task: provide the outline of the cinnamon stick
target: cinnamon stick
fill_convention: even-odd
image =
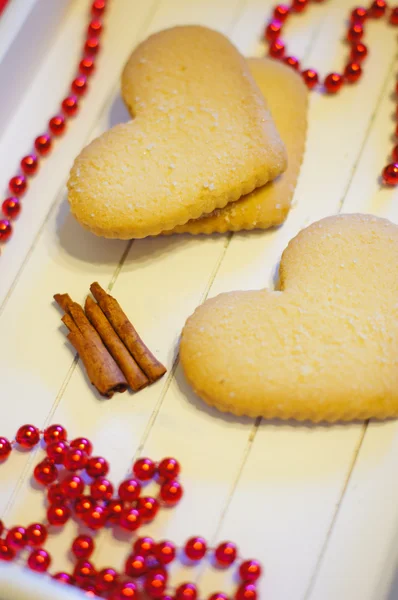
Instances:
[[[99,393],[109,398],[116,392],[124,392],[127,388],[127,382],[123,374],[114,360],[102,342],[100,337],[87,319],[81,306],[71,300],[68,294],[55,294],[54,299],[66,313],[62,320],[70,331],[67,337],[78,353],[85,367],[88,376],[91,382],[97,389]]]
[[[105,292],[96,281],[90,287],[91,292],[118,335],[121,339],[128,350],[150,381],[153,382],[159,379],[166,373],[166,369],[155,357],[146,346],[125,314],[116,299]]]
[[[144,388],[149,384],[149,380],[137,364],[124,345],[111,325],[101,309],[98,305],[92,298],[88,296],[85,303],[85,313],[91,323],[101,338],[110,353],[120,368],[133,391],[137,391]]]

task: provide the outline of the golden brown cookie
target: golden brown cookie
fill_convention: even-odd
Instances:
[[[215,232],[264,229],[281,224],[285,219],[289,211],[300,169],[304,152],[307,127],[307,114],[308,94],[307,89],[300,75],[290,67],[278,61],[264,58],[262,59],[248,59],[249,68],[265,98],[279,133],[286,147],[288,159],[288,166],[285,172],[271,182],[255,190],[236,202],[216,210],[211,214],[178,226],[169,233],[209,234]]]
[[[324,421],[398,417],[398,226],[386,220],[371,216],[358,214],[329,217],[313,224],[299,233],[289,244],[281,259],[279,292],[267,290],[225,293],[205,302],[188,320],[183,331],[180,351],[181,361],[187,378],[199,396],[222,411],[255,417]]]
[[[262,95],[252,77],[246,62],[232,44],[221,34],[203,27],[188,26],[169,29],[151,36],[134,51],[125,68],[122,79],[122,95],[136,117],[132,122],[118,125],[89,144],[76,159],[71,171],[68,186],[71,211],[80,223],[92,232],[105,237],[127,239],[155,235],[221,207],[273,179],[286,169],[286,154]]]

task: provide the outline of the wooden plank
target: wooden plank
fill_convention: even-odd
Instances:
[[[396,500],[398,491],[396,474],[398,466],[398,426],[396,421],[381,423],[371,422],[368,427],[355,466],[342,502],[328,543],[320,559],[320,567],[315,574],[308,599],[315,600],[320,597],[326,600],[342,597],[360,597],[364,600],[383,598],[391,600],[397,596],[398,586],[396,567],[398,556],[395,542],[398,523],[398,510]],[[394,105],[391,95],[396,79],[393,68],[384,87],[379,106],[370,125],[370,130],[343,206],[344,212],[364,211],[388,218],[398,224],[397,193],[396,188],[382,188],[377,177],[377,169],[382,169],[392,143],[391,131],[394,127],[391,116]],[[347,576],[341,578],[342,559]]]

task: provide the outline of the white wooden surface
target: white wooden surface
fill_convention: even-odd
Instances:
[[[12,437],[23,421],[42,427],[55,421],[64,424],[73,436],[86,435],[111,462],[115,482],[127,473],[134,455],[177,456],[183,463],[184,500],[176,510],[166,511],[144,530],[158,538],[168,536],[179,542],[197,533],[213,541],[235,539],[245,557],[257,556],[266,566],[259,597],[275,600],[392,600],[398,597],[398,476],[398,430],[396,422],[326,426],[301,425],[226,417],[206,407],[188,388],[178,364],[178,339],[186,317],[206,298],[227,290],[272,286],[280,255],[290,238],[309,222],[339,211],[376,213],[398,222],[398,190],[382,189],[377,178],[392,146],[395,75],[396,32],[376,22],[368,26],[367,41],[371,49],[361,84],[345,90],[334,99],[312,94],[306,155],[292,210],[285,225],[276,231],[194,238],[184,236],[127,243],[98,239],[83,231],[69,216],[64,187],[72,159],[91,137],[128,117],[118,93],[118,75],[135,44],[152,32],[174,24],[200,23],[225,32],[245,55],[260,55],[265,51],[259,39],[272,6],[268,0],[113,0],[107,19],[99,70],[80,114],[32,184],[14,236],[1,258],[0,285],[0,434]],[[54,292],[67,292],[81,302],[93,280],[113,286],[114,292],[147,342],[170,369],[167,377],[136,396],[125,394],[105,402],[93,393],[65,340],[52,299]],[[88,0],[74,0],[65,12],[50,51],[40,62],[33,80],[0,136],[0,183],[3,188],[29,146],[58,105],[78,59]],[[286,29],[290,50],[322,74],[342,67],[348,48],[339,41],[344,32],[348,0],[330,0],[293,19]],[[30,473],[37,454],[16,453],[0,470],[0,516],[9,524],[26,523],[43,516],[43,494],[31,487]],[[99,537],[96,564],[122,564],[126,546],[107,533]],[[47,545],[55,554],[57,567],[67,566],[66,547],[75,531],[70,524],[63,535],[54,536]],[[213,572],[194,571],[192,575],[206,592],[229,580]],[[188,576],[181,569],[176,578]]]

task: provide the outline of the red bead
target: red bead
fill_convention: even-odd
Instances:
[[[144,557],[139,555],[132,554],[128,556],[128,557],[125,563],[125,573],[130,577],[136,578],[140,577],[144,575],[147,569]]]
[[[389,19],[390,24],[394,25],[398,25],[398,7],[393,7],[395,8],[392,8]]]
[[[90,561],[83,559],[79,560],[74,569],[73,574],[74,577],[79,586],[85,583],[91,582],[96,575],[96,571],[94,567]]]
[[[89,456],[91,456],[93,450],[93,446],[91,442],[86,438],[82,437],[74,439],[70,442],[70,446],[74,448],[77,448],[83,451]]]
[[[296,70],[299,70],[300,66],[299,60],[295,57],[293,56],[289,56],[284,58],[284,63]]]
[[[349,28],[347,34],[347,39],[352,42],[356,42],[360,40],[363,36],[364,32],[363,27],[361,23],[353,23]]]
[[[29,546],[42,546],[46,540],[48,535],[47,531],[47,527],[46,527],[40,523],[34,523],[28,527],[26,531],[26,535]]]
[[[97,505],[91,497],[86,495],[82,495],[75,500],[74,506],[74,510],[77,516],[81,518]]]
[[[133,466],[133,473],[139,480],[143,481],[147,481],[151,480],[154,476],[156,472],[156,465],[151,459],[147,458],[141,458],[136,461]]]
[[[147,575],[144,585],[144,589],[147,594],[152,598],[161,598],[166,588],[167,582],[167,576],[162,572],[154,572]]]
[[[111,568],[105,568],[100,571],[97,575],[95,579],[95,584],[98,591],[103,592],[109,592],[113,590],[116,586],[118,582],[119,577],[118,572]]]
[[[358,8],[353,9],[351,13],[351,22],[354,23],[363,23],[366,19],[367,15],[367,11],[365,8],[361,7],[356,7]]]
[[[47,493],[47,497],[50,503],[54,504],[61,504],[65,502],[66,501],[66,497],[63,492],[60,484],[56,484],[52,485],[48,488]]]
[[[44,440],[47,445],[53,442],[60,441],[67,441],[67,432],[65,428],[60,425],[55,424],[48,427],[44,430]]]
[[[154,540],[150,537],[141,537],[136,540],[133,546],[134,553],[141,556],[146,557],[149,555],[154,553],[156,546]]]
[[[268,41],[272,41],[276,40],[279,36],[282,30],[283,23],[281,21],[277,20],[272,20],[268,25],[265,30],[265,37]]]
[[[372,2],[371,6],[368,11],[368,15],[372,18],[380,19],[385,13],[386,12],[387,4],[385,0],[374,0],[376,1]]]
[[[96,598],[98,595],[95,584],[91,581],[87,581],[80,584],[80,590],[84,591],[85,593],[84,595],[90,598]]]
[[[308,4],[308,0],[292,0],[292,5],[291,7],[292,11],[300,13],[306,8]]]
[[[245,582],[254,582],[258,580],[261,575],[262,570],[260,563],[256,560],[246,560],[240,565],[239,572],[240,578]]]
[[[222,566],[228,566],[232,564],[235,560],[237,556],[237,548],[235,544],[231,542],[224,542],[217,547],[215,551],[215,558],[218,564]]]
[[[274,12],[274,18],[282,22],[285,21],[288,16],[290,12],[290,7],[284,4],[280,4],[275,7]]]
[[[75,471],[83,469],[86,467],[88,459],[87,454],[83,451],[77,448],[70,448],[67,452],[65,456],[64,463],[66,469],[70,471]]]
[[[20,163],[21,168],[24,174],[32,176],[33,175],[37,172],[39,164],[38,159],[36,155],[31,154],[24,157],[22,159]]]
[[[54,136],[59,136],[63,134],[65,130],[66,126],[66,120],[64,116],[62,115],[57,115],[53,117],[52,117],[49,122],[49,128],[51,132]]]
[[[176,550],[175,546],[172,542],[165,540],[166,541],[159,542],[156,546],[155,551],[155,555],[161,564],[166,565],[172,562],[175,558],[176,554]]]
[[[18,175],[13,177],[12,177],[9,182],[9,189],[14,196],[22,196],[25,192],[27,188],[27,182],[26,178],[22,175]]]
[[[28,566],[31,570],[42,573],[47,571],[49,567],[51,562],[51,558],[49,554],[46,550],[42,549],[34,549],[30,554],[27,561]]]
[[[100,43],[98,38],[94,36],[87,38],[84,48],[85,53],[89,55],[95,55],[99,52],[100,48]]]
[[[307,69],[302,72],[302,76],[304,81],[306,85],[309,89],[313,89],[318,83],[319,81],[319,77],[317,72],[313,69]]]
[[[223,593],[219,592],[217,592],[209,596],[208,600],[229,600],[228,596]]]
[[[94,72],[95,68],[95,62],[93,57],[85,57],[80,61],[79,65],[79,69],[80,73],[85,74],[83,75],[89,76]]]
[[[41,523],[34,523],[27,528],[26,533],[27,543],[31,546],[42,546],[45,542],[47,538],[48,533],[47,531],[47,527]]]
[[[46,540],[48,535],[47,528],[43,524],[39,523],[34,523],[27,528],[26,533],[29,546],[40,546],[44,544]]]
[[[126,581],[119,585],[116,591],[109,596],[109,600],[136,600],[139,598],[139,594],[138,589],[135,583]]]
[[[350,83],[355,83],[360,77],[362,73],[362,69],[360,64],[355,62],[349,62],[345,68],[344,75],[345,79]]]
[[[5,216],[10,219],[16,219],[20,213],[21,209],[21,203],[17,197],[10,197],[3,201],[2,206],[2,211]]]
[[[392,153],[392,157],[394,161],[394,162],[398,163],[398,145],[396,145],[393,149]],[[0,534],[1,536],[1,532],[0,530]]]
[[[78,102],[78,98],[74,95],[73,95],[66,97],[62,102],[62,111],[68,116],[73,116],[77,113],[79,106]]]
[[[255,585],[252,583],[243,583],[238,589],[235,595],[235,600],[256,600],[257,598],[257,593]]]
[[[173,479],[177,478],[180,472],[180,465],[176,459],[170,457],[166,457],[160,462],[158,466],[158,472],[159,476],[163,479]]]
[[[196,600],[197,596],[197,589],[195,585],[191,583],[183,583],[177,587],[175,594],[175,600]]]
[[[135,479],[127,479],[120,484],[118,491],[119,497],[125,502],[131,502],[135,501],[139,497],[141,490],[141,484]]]
[[[283,58],[285,53],[285,46],[281,39],[276,39],[276,40],[272,42],[269,48],[269,55],[274,58],[279,59]]]
[[[129,531],[133,531],[137,530],[140,526],[142,521],[140,513],[136,508],[130,508],[130,507],[123,510],[119,521],[120,526],[124,529]]]
[[[5,539],[6,543],[15,549],[20,550],[18,549],[23,549],[26,545],[28,541],[26,530],[24,527],[17,526],[10,529],[7,534]]]
[[[75,499],[79,497],[83,494],[85,486],[84,480],[79,476],[75,474],[71,473],[64,478],[61,484],[61,489],[64,495],[69,499]]]
[[[351,51],[350,56],[352,61],[357,62],[362,62],[366,57],[368,53],[368,50],[366,45],[361,42],[359,43],[354,43],[351,48]]]
[[[53,483],[57,479],[58,475],[58,470],[56,466],[48,459],[44,459],[43,461],[37,464],[34,470],[33,474],[36,481],[40,484],[45,485],[49,485]]]
[[[384,168],[382,175],[383,180],[385,184],[389,185],[394,186],[398,184],[398,163],[391,163]]]
[[[52,576],[52,578],[62,584],[69,585],[73,586],[75,581],[73,577],[69,574],[65,572],[58,572]]]
[[[147,523],[153,520],[158,512],[159,508],[159,502],[155,498],[151,497],[143,497],[138,500],[136,507],[140,515],[141,519],[143,523]]]
[[[16,551],[8,544],[4,541],[5,540],[0,539],[0,561],[10,562],[14,559],[16,555]]]
[[[100,505],[95,505],[87,511],[83,516],[83,519],[86,525],[91,529],[95,530],[103,528],[105,526],[107,519],[107,509]]]
[[[337,93],[340,89],[343,84],[343,78],[340,74],[336,73],[331,73],[325,77],[324,86],[327,93],[332,94]]]
[[[178,481],[172,480],[174,481],[168,481],[161,486],[160,492],[160,496],[163,502],[169,506],[173,506],[179,502],[182,497],[183,493],[183,489],[181,485]]]
[[[40,433],[38,429],[32,425],[24,425],[18,429],[16,436],[16,440],[18,444],[25,448],[31,448],[38,444],[40,440]]]
[[[51,443],[47,446],[46,450],[48,458],[52,460],[56,464],[63,464],[64,462],[65,456],[68,449],[68,444],[63,441],[59,441]]]
[[[102,15],[105,10],[106,6],[106,1],[104,0],[95,0],[92,5],[91,11],[93,15],[98,16]]]
[[[71,85],[71,91],[75,94],[79,95],[80,96],[85,94],[88,88],[87,79],[85,75],[80,75],[74,79]]]
[[[79,535],[73,541],[71,550],[75,557],[79,559],[88,558],[91,556],[94,550],[94,541],[90,536],[86,535]]]
[[[100,457],[93,457],[88,460],[86,467],[86,471],[89,476],[93,478],[104,476],[108,473],[109,469],[109,464],[104,458]]]
[[[47,134],[42,134],[36,138],[34,144],[35,148],[39,154],[43,156],[47,155],[50,151],[51,150],[52,142],[51,137]]]
[[[203,538],[199,537],[193,537],[188,540],[185,545],[184,550],[185,554],[189,559],[194,561],[201,560],[206,554],[207,550],[207,546],[206,542]]]
[[[102,33],[103,27],[102,21],[99,19],[93,19],[90,23],[88,27],[88,36],[98,36]]]
[[[98,478],[90,485],[90,492],[92,497],[96,500],[101,500],[106,501],[111,499],[113,494],[114,489],[112,483],[108,479],[104,478]]]
[[[69,509],[66,505],[62,504],[53,504],[47,508],[47,518],[50,525],[61,526],[65,524],[69,519],[71,514]]]
[[[0,242],[6,242],[11,237],[13,229],[11,224],[9,220],[3,219],[4,220],[0,220]]]
[[[111,499],[107,504],[107,509],[108,513],[107,517],[107,521],[113,523],[117,523],[119,522],[120,516],[123,510],[123,503],[118,499]]]
[[[7,459],[11,452],[12,448],[12,447],[8,439],[4,437],[0,437],[0,461],[3,460]],[[2,532],[0,526],[0,536]]]
[[[48,487],[47,493],[47,497],[50,504],[64,504],[67,500],[67,499],[63,492],[59,483],[57,483]]]

